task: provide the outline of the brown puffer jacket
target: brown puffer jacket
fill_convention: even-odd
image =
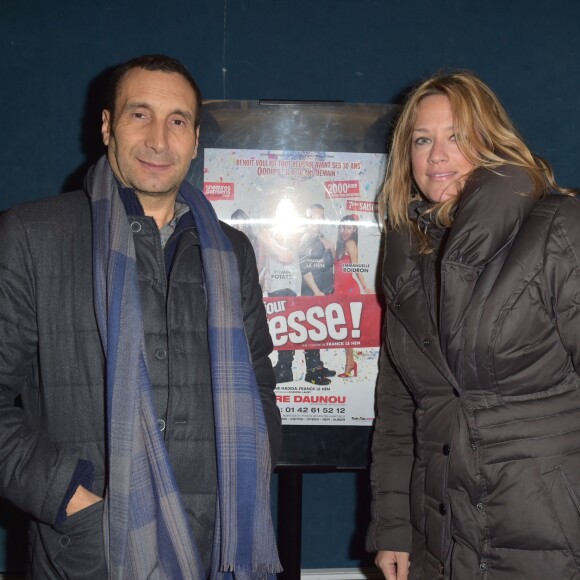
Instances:
[[[377,395],[378,414],[373,443],[373,520],[366,542],[369,550],[411,551],[411,579],[493,580],[580,580],[580,265],[580,201],[571,197],[552,194],[539,201],[521,194],[531,190],[531,182],[522,169],[505,165],[498,174],[478,169],[466,187],[452,228],[443,236],[438,251],[428,256],[418,256],[408,233],[387,231],[383,284],[387,302],[385,337]]]

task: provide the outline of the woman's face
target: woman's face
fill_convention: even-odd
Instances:
[[[339,226],[339,230],[341,237],[343,241],[346,241],[351,238],[355,230],[356,226],[343,224]]]
[[[444,202],[456,196],[463,186],[466,178],[474,168],[460,150],[456,142],[454,123],[450,102],[446,95],[430,95],[421,100],[417,108],[416,120],[413,129],[411,149],[411,160],[413,176],[416,184],[422,193],[434,202]]]

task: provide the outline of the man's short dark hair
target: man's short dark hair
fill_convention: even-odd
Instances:
[[[324,208],[321,204],[317,203],[315,203],[308,207],[306,211],[306,216],[307,218],[311,218],[313,214],[314,210],[319,209],[317,210],[321,210],[324,214]]]
[[[120,86],[125,75],[131,70],[138,68],[150,71],[156,71],[180,74],[189,84],[194,92],[196,101],[195,120],[195,128],[199,125],[202,100],[201,92],[196,82],[189,72],[181,62],[175,58],[164,55],[157,54],[139,56],[117,66],[111,74],[105,98],[104,106],[110,113],[112,122],[115,112],[115,105]]]

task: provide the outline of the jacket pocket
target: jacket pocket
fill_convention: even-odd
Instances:
[[[102,500],[66,518],[63,524],[53,531],[52,543],[52,559],[54,567],[59,570],[62,578],[71,579],[101,580],[107,577],[107,573],[104,548],[103,527],[104,502]]]
[[[548,503],[562,533],[577,567],[580,568],[580,498],[576,489],[566,474],[564,469],[561,465],[541,474],[542,482],[548,499]]]

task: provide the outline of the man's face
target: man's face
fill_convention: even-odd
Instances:
[[[157,197],[175,195],[187,173],[191,160],[197,156],[199,129],[195,127],[196,97],[189,83],[180,74],[136,68],[127,72],[121,81],[116,99],[113,119],[109,110],[104,110],[102,116],[102,130],[103,140],[108,149],[108,158],[114,173],[124,186],[133,188],[139,195]]]

